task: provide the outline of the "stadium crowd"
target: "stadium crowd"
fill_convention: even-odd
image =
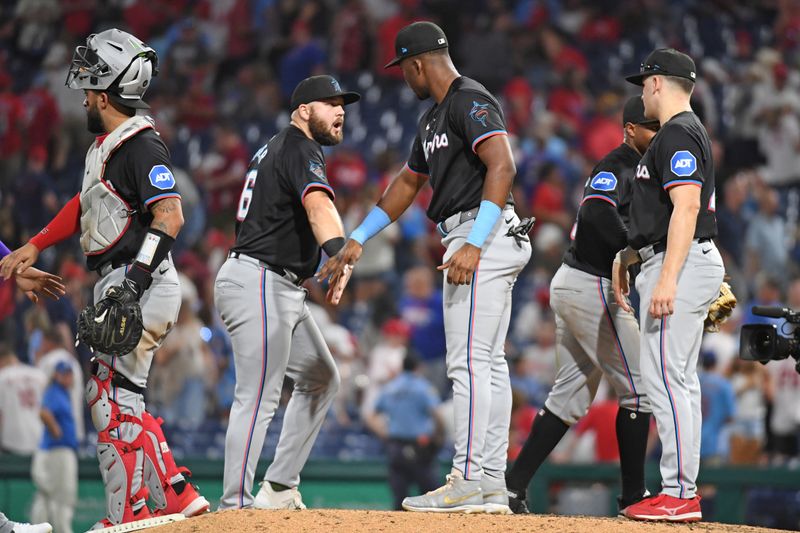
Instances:
[[[288,121],[287,100],[297,82],[311,74],[334,72],[346,87],[364,93],[363,102],[347,110],[345,142],[328,152],[327,170],[346,229],[352,230],[406,158],[418,115],[425,108],[403,84],[399,71],[381,68],[394,55],[393,40],[398,29],[415,20],[434,19],[447,32],[458,71],[479,80],[502,99],[518,169],[513,195],[521,216],[535,215],[534,256],[515,286],[513,318],[507,345],[515,398],[510,455],[514,458],[551,386],[556,366],[554,319],[548,305],[550,281],[566,249],[583,184],[595,162],[622,141],[621,105],[630,93],[622,74],[636,71],[646,52],[662,44],[685,50],[698,59],[699,77],[693,103],[714,141],[717,182],[718,243],[741,306],[721,332],[706,336],[703,346],[703,461],[718,463],[800,465],[800,378],[791,360],[764,366],[737,360],[739,326],[764,320],[750,313],[752,304],[800,306],[800,193],[800,2],[778,0],[763,7],[699,1],[459,0],[20,0],[0,5],[0,239],[14,249],[40,230],[80,186],[84,149],[91,142],[80,93],[64,87],[70,51],[91,32],[112,27],[125,28],[158,50],[160,75],[147,95],[157,127],[171,152],[187,221],[172,255],[181,273],[183,303],[178,322],[155,357],[146,402],[163,419],[177,454],[221,457],[235,380],[230,344],[213,304],[213,280],[233,241],[234,214],[249,157]],[[408,353],[420,361],[420,374],[436,389],[445,441],[449,417],[439,265],[443,251],[435,228],[425,217],[426,196],[395,225],[368,243],[341,306],[326,306],[323,286],[307,281],[315,316],[341,369],[343,388],[311,457],[349,459],[382,456],[381,430],[374,415],[386,386],[401,374]],[[0,286],[0,400],[13,389],[3,380],[6,369],[17,364],[39,366],[51,375],[53,352],[75,361],[86,376],[91,354],[74,344],[77,314],[90,300],[96,275],[85,270],[76,238],[42,254],[39,266],[66,279],[67,297],[33,305],[9,283]],[[557,456],[562,460],[616,461],[613,421],[617,403],[603,393]],[[84,433],[81,379],[72,380],[82,453],[91,453],[92,437]],[[3,441],[6,430],[0,422],[0,451],[30,454],[36,449],[12,449]],[[272,455],[278,427],[271,427],[264,455]]]

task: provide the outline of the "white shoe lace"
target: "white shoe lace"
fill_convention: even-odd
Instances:
[[[454,483],[457,479],[463,479],[462,477],[452,473],[446,475],[446,484],[432,491],[430,491],[426,494],[431,495],[438,494],[453,487]]]

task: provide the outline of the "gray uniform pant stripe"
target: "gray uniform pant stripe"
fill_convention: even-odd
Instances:
[[[693,242],[684,265],[679,275],[673,315],[657,319],[650,317],[649,308],[653,292],[660,276],[664,254],[658,254],[643,264],[635,285],[641,296],[640,317],[642,323],[641,356],[642,373],[647,394],[651,402],[662,447],[660,467],[662,478],[662,492],[677,498],[691,498],[695,496],[697,475],[699,469],[702,419],[700,386],[697,371],[697,364],[707,308],[717,295],[724,273],[721,256],[712,242],[701,243]]]
[[[640,336],[637,322],[633,314],[625,311],[614,301],[610,280],[589,274],[563,263],[552,280],[550,290],[550,306],[554,310],[556,322],[556,354],[558,368],[554,385],[545,403],[547,409],[569,425],[575,424],[588,410],[596,394],[601,377],[605,376],[615,391],[621,406],[634,411],[650,412],[649,402],[644,394],[639,362]]]
[[[462,472],[467,479],[478,480],[484,472],[493,477],[502,477],[505,470],[511,407],[511,390],[504,345],[510,319],[512,289],[518,274],[529,260],[531,251],[530,243],[505,236],[508,229],[519,222],[512,209],[506,209],[483,247],[480,262],[471,285],[452,286],[444,280],[444,313],[447,353],[446,357],[448,376],[453,382],[455,442],[454,468]],[[457,227],[441,241],[447,249],[444,258],[445,262],[463,245],[474,221],[469,221]]]
[[[254,262],[243,258],[229,258],[220,270],[215,283],[215,303],[231,337],[236,375],[236,384],[226,437],[223,493],[219,509],[250,507],[253,501],[252,490],[255,472],[269,425],[278,406],[285,375],[292,378],[295,386],[285,414],[285,420],[274,459],[265,476],[266,480],[289,486],[298,486],[301,472],[338,388],[339,374],[327,346],[305,303],[306,291]]]

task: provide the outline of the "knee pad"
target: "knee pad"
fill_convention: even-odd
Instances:
[[[115,405],[109,398],[108,391],[103,382],[95,376],[91,376],[85,387],[85,395],[95,429],[99,432],[105,432],[108,430],[113,429],[112,424]]]

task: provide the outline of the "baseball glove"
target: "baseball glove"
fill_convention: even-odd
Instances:
[[[703,329],[707,332],[716,332],[720,330],[720,325],[726,321],[731,315],[737,303],[737,299],[733,293],[730,286],[727,282],[723,282],[720,287],[717,299],[710,305]]]
[[[135,282],[126,278],[121,285],[112,287],[108,289],[103,299],[95,305],[84,308],[78,317],[78,341],[87,344],[94,350],[106,355],[121,356],[131,353],[139,343],[143,332],[143,322],[138,293]]]

